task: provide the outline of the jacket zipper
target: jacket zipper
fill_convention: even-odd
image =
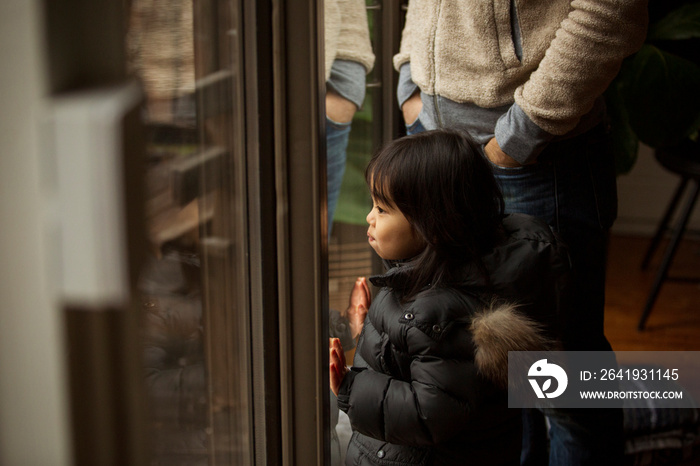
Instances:
[[[437,73],[435,45],[442,1],[438,1],[436,11],[435,25],[432,32],[432,58],[431,62],[432,66],[433,88],[433,102],[435,110],[437,128],[442,128],[443,127],[440,109],[438,105],[437,84]]]
[[[510,0],[510,15],[511,35],[513,43],[514,51],[517,59],[522,63],[522,40],[521,33],[517,11],[516,0]]]
[[[435,112],[437,127],[441,129],[443,128],[442,120],[441,115],[440,109],[438,103],[439,100],[436,92],[433,96],[433,100]]]

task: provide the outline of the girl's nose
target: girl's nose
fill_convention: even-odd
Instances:
[[[374,208],[372,208],[369,213],[368,213],[366,217],[366,221],[368,224],[372,224],[372,223]]]

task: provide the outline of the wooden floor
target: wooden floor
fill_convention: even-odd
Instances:
[[[693,239],[684,239],[676,255],[669,273],[670,279],[664,283],[644,331],[637,331],[637,325],[662,256],[665,244],[661,245],[648,269],[641,270],[640,265],[650,240],[646,238],[619,236],[611,236],[607,280],[605,321],[607,337],[616,351],[658,350],[663,351],[700,351],[700,274],[700,241]],[[685,280],[673,280],[681,277]]]
[[[641,270],[640,265],[650,242],[649,238],[611,236],[607,278],[605,319],[606,335],[619,357],[621,351],[700,351],[700,281],[688,278],[700,279],[700,241],[685,238],[682,242],[669,273],[670,279],[663,285],[643,331],[638,331],[637,326],[666,244],[661,245],[648,269]],[[700,399],[700,373],[697,369],[697,358],[692,354],[684,353],[684,361],[673,367],[681,367],[682,383],[696,399]],[[700,464],[700,452],[696,446],[682,462],[653,462],[650,464],[675,464],[687,466]],[[672,278],[685,278],[676,281]]]

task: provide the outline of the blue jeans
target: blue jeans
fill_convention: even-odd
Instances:
[[[328,234],[330,235],[335,211],[337,206],[346,165],[346,152],[348,144],[351,127],[351,122],[341,123],[336,122],[326,117],[326,138],[327,160],[327,186]]]
[[[608,232],[617,214],[617,197],[614,158],[611,150],[609,133],[603,124],[587,133],[564,141],[553,143],[541,154],[536,164],[512,169],[494,166],[494,173],[503,193],[507,212],[522,212],[542,218],[558,233],[569,247],[572,265],[571,281],[566,310],[560,318],[561,337],[565,350],[580,351],[592,350],[603,351],[612,349],[604,334],[605,276]],[[549,465],[614,465],[622,463],[624,450],[622,410],[617,408],[599,409],[567,409],[545,410],[550,426]],[[522,464],[545,464],[540,456],[546,439],[536,410],[525,410],[524,414],[523,451]]]
[[[602,408],[596,409],[578,408],[580,409],[569,409],[543,410],[550,422],[550,442],[549,465],[574,465],[617,466],[624,463],[623,413],[621,409]]]
[[[425,131],[425,129],[419,118],[417,118],[413,123],[409,124],[406,125],[406,131],[407,135],[410,135],[419,133]]]
[[[572,265],[572,273],[569,293],[570,301],[560,321],[560,328],[564,349],[574,351],[603,351],[612,349],[604,335],[603,318],[605,299],[605,279],[608,232],[617,214],[617,196],[614,160],[611,150],[609,133],[602,124],[588,133],[549,145],[540,156],[536,164],[513,168],[493,167],[495,176],[503,193],[507,213],[518,212],[529,214],[545,220],[562,238],[569,248]]]

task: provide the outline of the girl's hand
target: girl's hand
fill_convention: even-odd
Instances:
[[[371,302],[371,295],[368,283],[366,277],[358,277],[355,283],[349,299],[349,306],[346,310],[344,316],[349,320],[352,336],[355,340],[361,332],[366,315]]]
[[[346,364],[345,356],[339,338],[330,338],[329,344],[330,358],[330,387],[333,393],[337,396],[341,384],[343,379],[349,370]]]

